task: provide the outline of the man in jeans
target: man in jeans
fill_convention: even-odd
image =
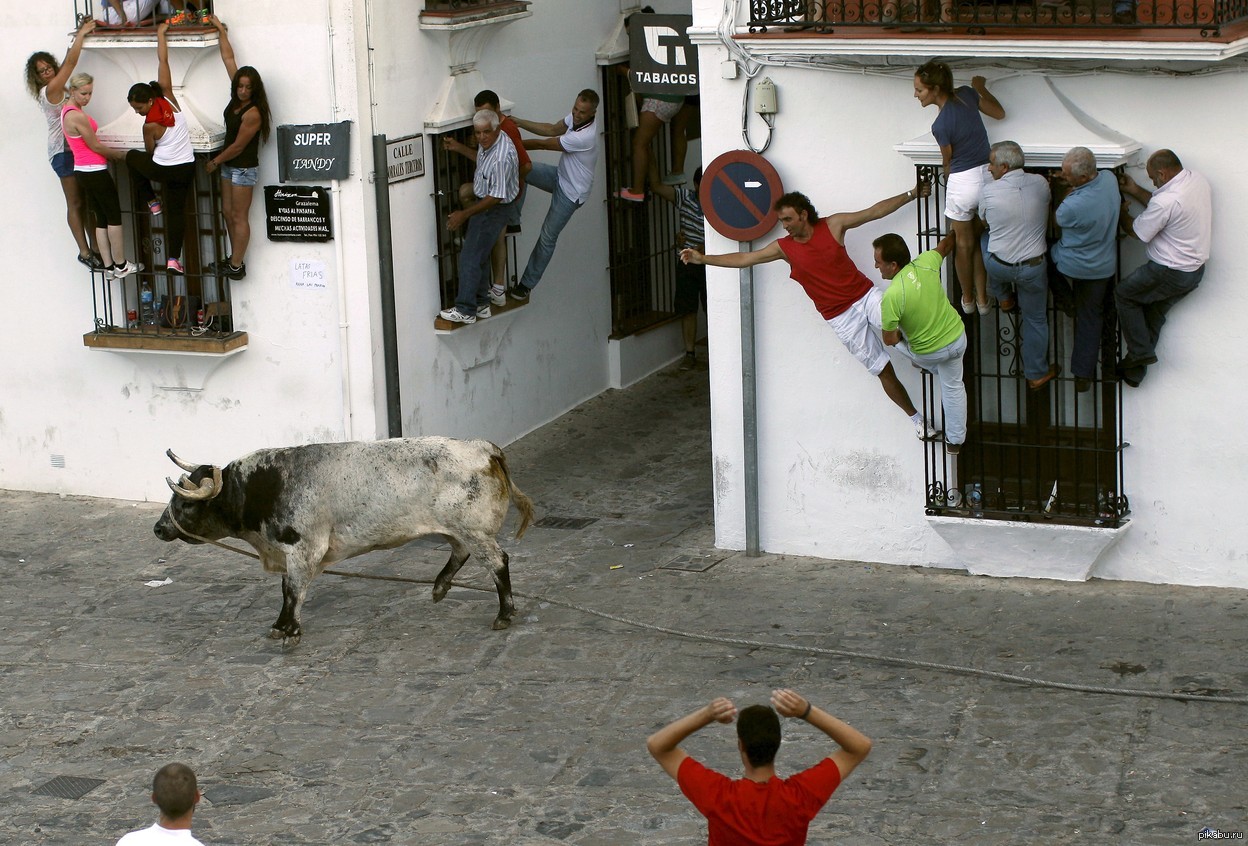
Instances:
[[[521,301],[528,300],[530,292],[540,281],[553,255],[559,235],[572,216],[584,203],[592,190],[597,158],[597,130],[596,111],[600,97],[593,90],[585,89],[578,94],[571,113],[559,122],[543,123],[514,117],[514,121],[527,131],[543,137],[524,139],[525,150],[547,150],[561,153],[558,166],[535,162],[526,183],[552,194],[551,204],[520,281],[510,292],[513,298]]]
[[[441,311],[438,317],[452,323],[470,324],[491,317],[490,282],[490,262],[492,250],[510,215],[510,207],[519,192],[519,167],[517,153],[509,137],[501,131],[499,115],[491,109],[481,109],[473,117],[474,134],[478,143],[473,189],[477,201],[449,215],[447,226],[452,232],[467,223],[458,263],[459,286],[455,306]]]
[[[1149,192],[1125,174],[1119,177],[1119,188],[1122,193],[1121,226],[1147,244],[1147,262],[1121,281],[1115,294],[1120,327],[1127,346],[1127,354],[1118,364],[1119,377],[1134,388],[1138,386],[1148,366],[1157,362],[1156,345],[1169,309],[1199,285],[1210,252],[1212,219],[1210,187],[1204,177],[1185,168],[1173,151],[1162,149],[1150,156],[1145,169],[1157,190]],[[1147,207],[1135,218],[1128,213],[1126,196],[1134,199]]]
[[[966,439],[967,425],[967,398],[963,375],[963,360],[967,345],[965,329],[961,318],[950,303],[940,278],[941,263],[954,248],[954,235],[952,231],[931,250],[924,252],[911,262],[909,247],[899,234],[890,233],[873,240],[875,266],[885,280],[892,280],[881,300],[881,329],[884,344],[896,347],[923,368],[935,373],[941,388],[947,454],[957,455]]]
[[[1011,312],[1017,304],[1022,320],[1022,353],[1023,369],[1029,390],[1039,390],[1059,373],[1058,366],[1049,364],[1048,287],[1045,255],[1050,196],[1049,186],[1044,177],[1024,172],[1024,156],[1020,146],[1011,140],[991,145],[988,168],[993,181],[984,185],[978,211],[989,228],[985,261],[990,291],[997,299],[1002,312]]]

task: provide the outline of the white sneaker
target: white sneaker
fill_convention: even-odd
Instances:
[[[120,267],[114,268],[113,272],[116,279],[120,279],[130,274],[135,273],[138,269],[137,265],[132,261],[128,261]]]
[[[439,317],[449,322],[456,323],[471,324],[476,322],[477,318],[476,314],[464,314],[455,307],[451,307],[440,312]]]
[[[477,319],[489,319],[492,315],[490,304],[485,304],[477,306],[476,315]]]
[[[914,427],[917,437],[923,441],[933,441],[942,438],[942,431],[924,419],[919,421],[914,423]]]
[[[495,286],[491,286],[490,293],[491,305],[498,307],[502,307],[506,305],[506,288]]]

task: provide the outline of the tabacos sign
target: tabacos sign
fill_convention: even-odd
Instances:
[[[693,18],[688,15],[667,15],[634,13],[629,20],[630,60],[630,82],[633,92],[641,94],[688,95],[698,93],[698,53],[686,34]]]
[[[279,125],[277,131],[280,181],[317,181],[348,178],[350,170],[349,163],[351,121],[330,124],[294,125]]]

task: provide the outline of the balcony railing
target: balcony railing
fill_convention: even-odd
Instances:
[[[826,33],[843,28],[888,28],[924,32],[954,26],[980,32],[1022,28],[1037,29],[1079,28],[1128,34],[1139,29],[1196,30],[1204,37],[1219,35],[1221,26],[1248,22],[1248,0],[983,0],[794,0],[751,0],[748,25],[751,32],[765,32],[774,27],[787,32]]]

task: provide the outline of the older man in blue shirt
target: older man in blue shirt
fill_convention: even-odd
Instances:
[[[1061,230],[1061,238],[1051,247],[1051,255],[1059,271],[1071,287],[1075,306],[1075,328],[1070,368],[1076,378],[1076,391],[1089,391],[1095,379],[1098,353],[1106,327],[1106,318],[1113,315],[1113,283],[1117,268],[1117,232],[1120,201],[1117,180],[1110,171],[1098,171],[1094,154],[1085,147],[1075,147],[1068,152],[1062,161],[1061,176],[1070,189],[1055,212],[1055,221]]]

